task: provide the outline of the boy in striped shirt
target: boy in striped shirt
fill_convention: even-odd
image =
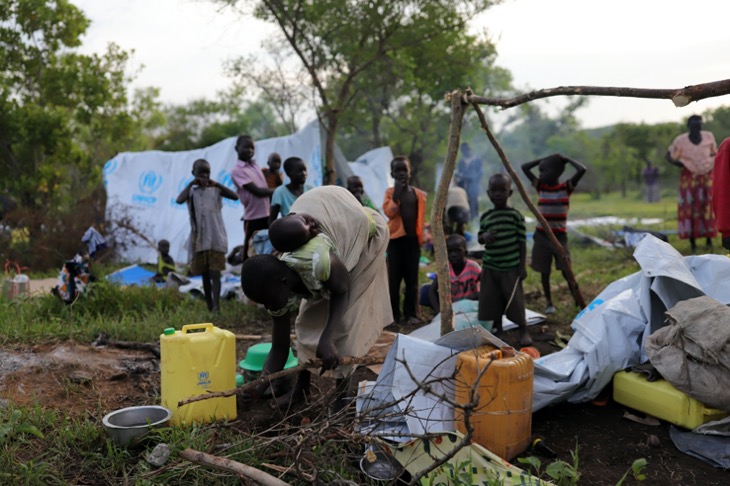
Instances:
[[[507,204],[512,192],[511,179],[505,174],[498,173],[490,177],[487,194],[494,207],[483,214],[480,219],[480,229],[478,239],[485,247],[479,297],[478,316],[481,325],[487,328],[488,321],[492,321],[492,330],[496,333],[502,332],[502,316],[505,315],[519,327],[519,342],[521,346],[530,346],[532,340],[527,330],[524,295],[522,281],[526,276],[526,241],[525,220],[521,213]]]
[[[567,219],[570,196],[586,171],[586,167],[577,161],[560,154],[555,154],[523,164],[521,168],[539,194],[538,203],[538,209],[549,225],[551,230],[563,248],[566,258],[570,258],[567,242]],[[565,271],[557,252],[553,247],[545,232],[546,230],[538,221],[534,235],[534,241],[531,260],[531,268],[541,274],[541,281],[546,300],[545,314],[552,314],[556,310],[552,300],[550,286],[550,276],[553,258],[557,269],[561,271],[567,282]],[[560,182],[559,178],[563,174],[566,164],[572,165],[576,171],[570,179]],[[531,169],[538,166],[539,176],[535,176]]]

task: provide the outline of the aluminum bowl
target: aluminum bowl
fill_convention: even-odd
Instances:
[[[102,420],[104,427],[114,443],[119,447],[126,448],[137,443],[140,439],[148,433],[150,429],[164,426],[173,416],[173,412],[164,407],[155,405],[149,406],[136,406],[124,408],[110,413],[104,416]]]

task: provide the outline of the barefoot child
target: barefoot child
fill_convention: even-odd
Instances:
[[[570,254],[568,249],[567,226],[567,219],[570,196],[586,171],[586,167],[578,162],[560,154],[554,154],[547,157],[522,164],[522,169],[538,192],[538,210],[545,218],[557,240],[561,243],[566,256],[569,260]],[[553,258],[557,269],[561,271],[567,282],[565,270],[557,253],[546,234],[546,229],[538,222],[534,235],[534,241],[531,260],[531,268],[541,274],[541,281],[546,300],[545,314],[552,314],[556,310],[551,297],[550,276]],[[571,178],[563,182],[558,181],[564,171],[566,163],[571,165],[577,170]],[[533,174],[532,169],[538,165],[539,177]]]
[[[493,333],[502,333],[502,318],[504,314],[519,327],[519,342],[521,346],[528,346],[533,343],[527,329],[525,306],[522,281],[526,276],[526,243],[525,220],[520,212],[508,206],[508,200],[512,193],[511,180],[506,174],[496,174],[490,177],[487,194],[494,207],[483,214],[480,219],[480,230],[478,239],[485,247],[479,297],[478,318],[480,322],[489,321],[493,323]]]
[[[418,292],[418,276],[420,256],[420,248],[423,242],[425,220],[426,200],[427,196],[425,192],[410,185],[410,176],[411,168],[409,159],[404,156],[398,156],[391,161],[391,175],[395,179],[394,186],[386,190],[383,206],[384,213],[388,218],[388,224],[390,231],[390,241],[387,252],[391,306],[395,324],[401,319],[400,300],[400,291],[401,281],[405,282],[405,295],[403,307],[403,318],[410,326],[420,323],[417,314]]]
[[[221,288],[221,273],[225,268],[225,255],[228,248],[227,236],[222,216],[222,197],[233,200],[239,199],[235,192],[210,178],[211,166],[205,159],[199,159],[194,162],[192,172],[195,178],[181,191],[176,200],[178,204],[187,203],[191,226],[190,249],[192,256],[190,271],[192,275],[201,275],[207,307],[211,312],[218,312]]]

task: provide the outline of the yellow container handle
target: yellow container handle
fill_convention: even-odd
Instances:
[[[200,323],[198,324],[189,324],[183,326],[181,332],[184,334],[188,333],[188,331],[200,329],[204,329],[208,332],[213,332],[214,327],[212,323]]]

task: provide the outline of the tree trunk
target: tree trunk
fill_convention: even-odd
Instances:
[[[463,119],[464,106],[460,90],[454,90],[449,95],[452,109],[447,152],[441,177],[437,188],[435,200],[432,207],[431,222],[433,234],[434,253],[439,284],[438,289],[441,318],[441,336],[454,330],[450,279],[449,275],[448,258],[443,226],[443,217],[448,190],[454,173],[459,146],[461,130]]]
[[[337,113],[331,110],[326,115],[326,126],[325,161],[325,166],[326,168],[323,175],[323,185],[334,185],[336,182],[337,175],[335,167],[334,148],[335,144],[335,136],[339,121]]]

